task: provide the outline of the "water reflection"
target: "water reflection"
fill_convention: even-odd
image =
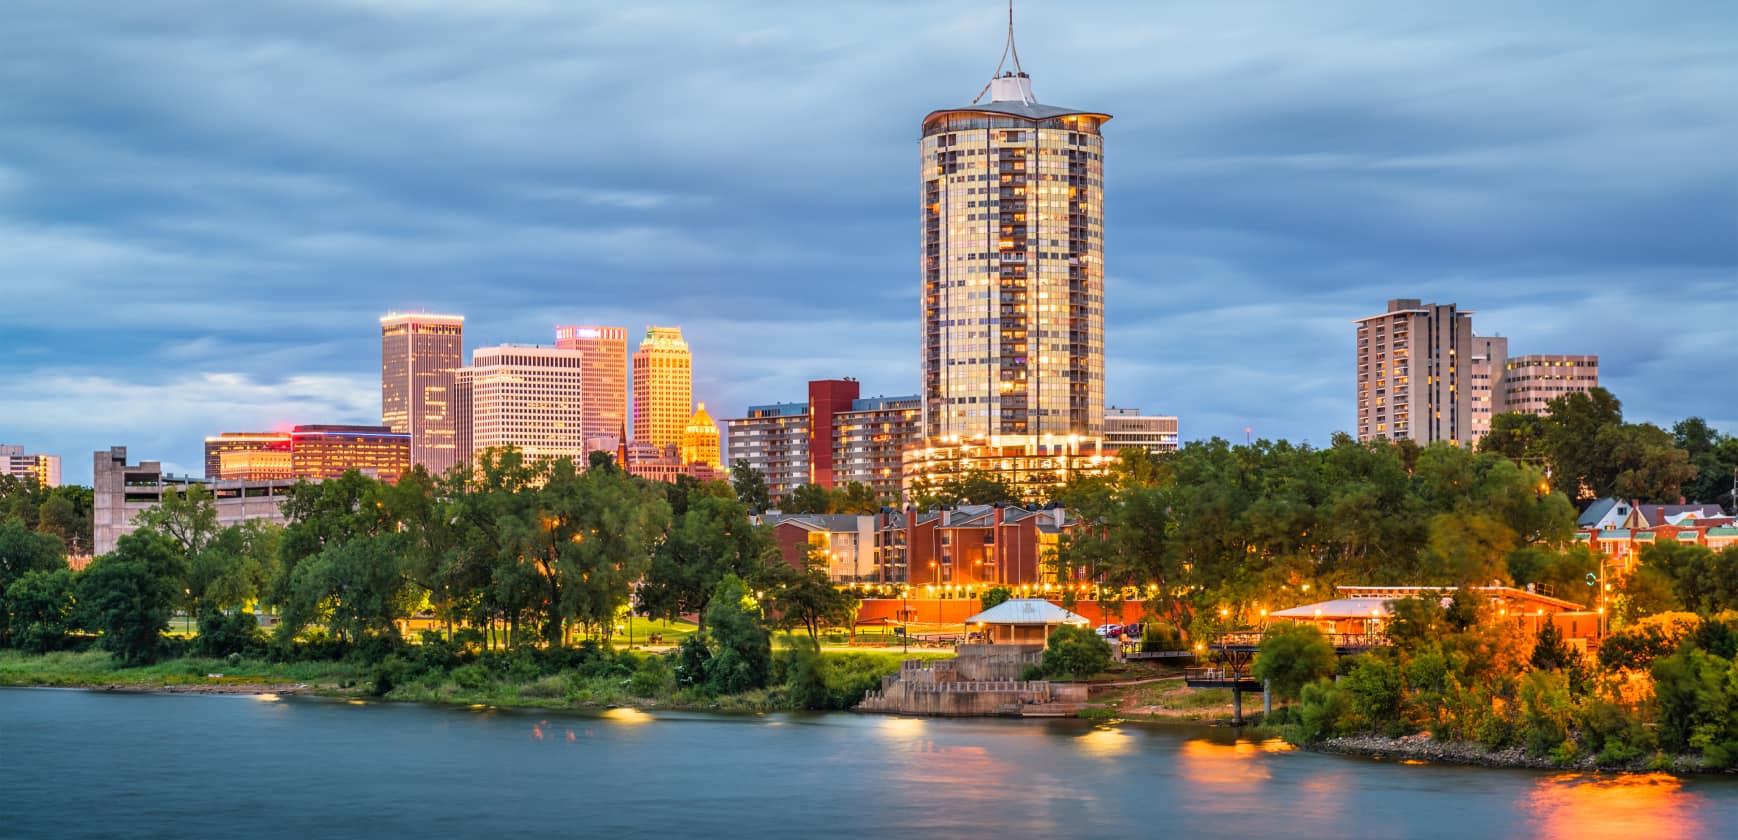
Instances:
[[[605,710],[601,717],[616,723],[631,724],[646,724],[654,721],[653,716],[639,709],[626,707]]]
[[[1585,774],[1554,776],[1537,781],[1526,804],[1541,837],[1582,839],[1599,837],[1656,838],[1699,837],[1705,833],[1699,812],[1703,803],[1701,797],[1683,790],[1682,780],[1663,773],[1604,776]]]
[[[1259,793],[1259,788],[1272,777],[1268,764],[1257,760],[1265,750],[1254,742],[1241,740],[1227,744],[1198,738],[1186,741],[1182,746],[1177,760],[1184,779],[1197,784],[1218,787],[1233,787],[1242,793],[1254,795]]]
[[[1075,742],[1086,754],[1098,757],[1110,757],[1125,754],[1134,748],[1134,737],[1114,727],[1097,727],[1076,738]]]

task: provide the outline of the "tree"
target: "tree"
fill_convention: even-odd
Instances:
[[[1104,670],[1110,665],[1111,655],[1107,643],[1086,626],[1060,625],[1051,632],[1042,659],[1041,668],[1046,677],[1065,679],[1085,679]]]
[[[1690,610],[1706,615],[1713,615],[1729,609],[1738,609],[1738,546],[1729,546],[1717,553],[1703,546],[1668,540],[1646,545],[1639,556],[1644,570],[1658,570],[1668,581],[1677,601]]]
[[[50,572],[66,567],[62,544],[52,536],[33,532],[20,518],[0,519],[0,644],[11,643],[8,616],[11,609],[5,595],[11,585],[25,575],[35,571]]]
[[[981,608],[986,611],[1011,599],[1014,591],[1009,587],[1004,585],[998,585],[983,589],[980,595]]]
[[[764,475],[754,469],[746,459],[738,459],[733,462],[730,472],[732,488],[737,495],[737,499],[751,511],[763,512],[771,508],[772,504]]]
[[[138,514],[135,521],[139,527],[152,529],[174,540],[179,546],[183,558],[190,562],[219,532],[214,498],[202,484],[193,484],[181,490],[166,489],[160,503]]]
[[[331,546],[296,566],[289,583],[290,597],[284,607],[279,633],[288,639],[311,623],[319,622],[342,641],[353,641],[377,635],[398,639],[397,620],[407,617],[414,602],[398,566],[404,538],[402,534],[392,533],[354,538]]]
[[[1018,504],[1023,500],[1011,484],[1002,475],[982,470],[974,470],[955,482],[950,482],[944,492],[956,498],[958,504],[988,505],[993,504]]]
[[[1544,417],[1530,413],[1508,412],[1492,416],[1490,430],[1480,440],[1479,451],[1495,453],[1518,463],[1542,458],[1541,451],[1544,423]]]
[[[878,497],[870,485],[860,482],[849,482],[833,491],[833,513],[865,515],[878,513],[882,506],[882,499]]]
[[[713,645],[710,658],[706,660],[707,684],[713,692],[734,694],[761,688],[767,684],[771,666],[770,636],[765,628],[760,607],[742,579],[733,574],[727,574],[720,582],[704,613]]]
[[[121,537],[114,552],[98,558],[79,576],[75,589],[79,624],[101,632],[101,644],[127,665],[147,664],[155,660],[161,649],[161,634],[168,626],[170,616],[183,591],[174,573],[180,566],[177,543],[148,529]]]
[[[187,575],[186,586],[194,602],[220,610],[235,610],[257,601],[271,590],[277,567],[277,545],[281,527],[258,519],[221,529],[192,560]]]
[[[1738,512],[1738,499],[1733,496],[1734,489],[1738,484],[1738,437],[1720,433],[1713,429],[1700,417],[1692,417],[1675,424],[1672,430],[1675,445],[1687,453],[1691,463],[1697,470],[1696,477],[1683,485],[1683,493],[1690,501],[1703,503],[1722,502],[1728,513]]]
[[[1648,502],[1674,503],[1679,500],[1684,485],[1696,477],[1697,469],[1690,461],[1688,453],[1676,447],[1670,434],[1652,424],[1625,424],[1602,429],[1590,448],[1602,453],[1607,460],[1596,473],[1595,493]]]
[[[821,626],[849,626],[856,616],[860,601],[850,594],[835,587],[829,579],[824,567],[818,568],[796,569],[784,564],[777,564],[773,587],[773,607],[778,616],[778,627],[787,630],[799,626],[805,629],[811,641],[817,643]]]
[[[1610,495],[1615,476],[1603,465],[1604,453],[1592,443],[1598,440],[1601,433],[1622,424],[1621,403],[1606,389],[1597,387],[1585,392],[1573,392],[1556,398],[1549,403],[1541,431],[1540,448],[1552,468],[1552,487],[1572,499],[1581,498],[1583,486],[1589,488],[1596,497]]]
[[[735,498],[704,497],[695,501],[688,511],[677,520],[655,549],[638,591],[638,610],[645,615],[673,621],[692,613],[704,620],[708,603],[723,577],[732,574],[746,580],[759,577],[769,550],[776,551],[766,533],[750,524],[746,507]]]
[[[834,494],[826,488],[816,484],[806,483],[795,488],[781,500],[780,507],[783,512],[795,514],[828,514],[834,512]]]
[[[1338,662],[1334,648],[1320,630],[1312,625],[1293,622],[1271,624],[1264,634],[1252,671],[1255,678],[1267,684],[1275,695],[1283,699],[1296,699],[1306,685],[1335,675]]]
[[[73,573],[63,568],[52,571],[33,570],[22,575],[5,590],[3,608],[11,613],[14,646],[29,651],[39,653],[57,649],[72,628],[73,592]]]

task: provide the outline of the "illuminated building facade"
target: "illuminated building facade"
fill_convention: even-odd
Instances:
[[[1073,436],[1049,437],[1019,436],[929,440],[904,452],[903,487],[906,499],[914,501],[928,491],[982,472],[1006,482],[1023,501],[1034,503],[1045,501],[1053,489],[1076,477],[1107,474],[1116,457],[1102,439]]]
[[[460,460],[457,441],[458,421],[452,397],[455,372],[463,363],[463,316],[401,313],[381,317],[382,341],[382,423],[395,432],[409,435],[412,443],[411,460],[437,475],[443,474]]]
[[[1360,441],[1410,439],[1422,445],[1441,440],[1458,446],[1471,441],[1470,359],[1473,354],[1472,310],[1459,310],[1455,304],[1424,304],[1418,299],[1390,299],[1386,312],[1356,320],[1358,435]]]
[[[290,432],[292,471],[297,478],[318,479],[338,478],[351,469],[389,483],[395,483],[410,469],[411,434],[393,431],[389,426],[353,425],[300,425]]]
[[[1107,450],[1118,450],[1126,448],[1140,448],[1152,453],[1176,452],[1179,447],[1179,419],[1174,416],[1144,415],[1138,409],[1110,407],[1107,411],[1104,421],[1104,445]]]
[[[868,484],[882,499],[897,500],[901,494],[902,451],[921,440],[921,400],[917,395],[861,398],[856,379],[814,380],[809,383],[809,401],[750,406],[747,417],[727,420],[730,460],[743,460],[763,475],[774,503],[803,484],[812,483],[831,488],[854,482]]]
[[[1594,355],[1551,355],[1533,354],[1518,356],[1506,361],[1502,378],[1503,400],[1502,411],[1545,415],[1550,401],[1571,393],[1584,393],[1599,386],[1598,356]]]
[[[680,446],[682,434],[691,418],[692,405],[692,356],[679,327],[650,326],[632,358],[633,417],[632,422],[633,440],[661,447],[671,445]]]
[[[582,351],[584,406],[583,428],[586,439],[623,436],[627,428],[628,414],[628,375],[627,330],[623,327],[599,326],[557,326],[556,331],[556,348]]]
[[[476,452],[491,448],[515,447],[529,459],[566,457],[583,467],[588,461],[585,427],[585,365],[583,350],[519,345],[502,345],[473,350],[472,365],[459,371],[456,390],[461,420],[459,438],[466,461],[472,460]]]
[[[965,505],[946,510],[886,510],[873,514],[766,514],[757,520],[770,528],[783,560],[796,568],[824,568],[832,582],[843,584],[895,584],[932,587],[993,585],[1034,586],[1059,582],[1054,562],[1061,535],[1078,531],[1080,518],[1062,507],[1026,508],[1015,506]]]
[[[33,480],[41,487],[59,487],[61,483],[61,460],[59,455],[33,454],[26,453],[22,445],[0,445],[0,474],[24,480]]]
[[[223,478],[223,456],[228,453],[279,452],[287,455],[291,449],[291,437],[289,433],[262,432],[225,432],[204,438],[204,476],[209,479]]]
[[[1100,129],[1111,115],[1037,103],[1029,77],[1020,67],[1011,25],[1003,61],[1014,59],[1011,72],[998,67],[985,92],[989,101],[931,112],[921,121],[921,216],[923,432],[928,439],[1060,435],[1097,436],[1103,423],[1103,149]]]
[[[722,469],[721,446],[721,435],[718,427],[706,411],[704,403],[700,403],[683,432],[680,447],[681,464],[705,464],[716,470]]]
[[[293,455],[287,446],[282,450],[247,450],[223,452],[220,456],[220,464],[217,476],[206,476],[222,480],[258,480],[289,479],[295,477]]]

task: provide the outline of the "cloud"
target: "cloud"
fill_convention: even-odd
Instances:
[[[764,3],[351,0],[156,3],[150,10],[93,0],[10,9],[0,48],[0,376],[29,385],[0,415],[6,441],[71,454],[129,442],[146,456],[195,463],[203,435],[254,419],[243,407],[264,403],[301,420],[368,420],[377,414],[378,314],[421,308],[466,313],[468,345],[547,340],[555,323],[682,324],[696,352],[696,391],[718,418],[803,394],[805,377],[857,375],[868,393],[917,390],[916,137],[922,114],[969,100],[1001,52],[1001,14],[967,2]],[[1738,432],[1738,393],[1709,385],[1738,319],[1738,117],[1727,104],[1738,77],[1730,10],[1720,3],[1683,2],[1669,16],[1639,7],[1472,2],[1423,6],[1346,2],[1021,4],[1020,53],[1041,100],[1111,110],[1107,132],[1107,394],[1112,402],[1181,415],[1184,437],[1260,435],[1322,441],[1351,424],[1351,322],[1397,296],[1451,300],[1476,311],[1480,331],[1510,334],[1516,352],[1595,352],[1631,416],[1666,422],[1696,412]],[[159,401],[172,411],[107,413],[117,391],[127,406]]]

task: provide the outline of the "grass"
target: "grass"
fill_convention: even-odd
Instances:
[[[89,650],[80,652],[56,652],[40,655],[32,655],[17,651],[0,651],[0,685],[23,686],[142,686],[217,685],[233,683],[298,683],[334,685],[362,680],[368,669],[351,663],[326,661],[285,663],[248,659],[231,660],[190,657],[171,659],[147,666],[124,668],[106,651]]]

